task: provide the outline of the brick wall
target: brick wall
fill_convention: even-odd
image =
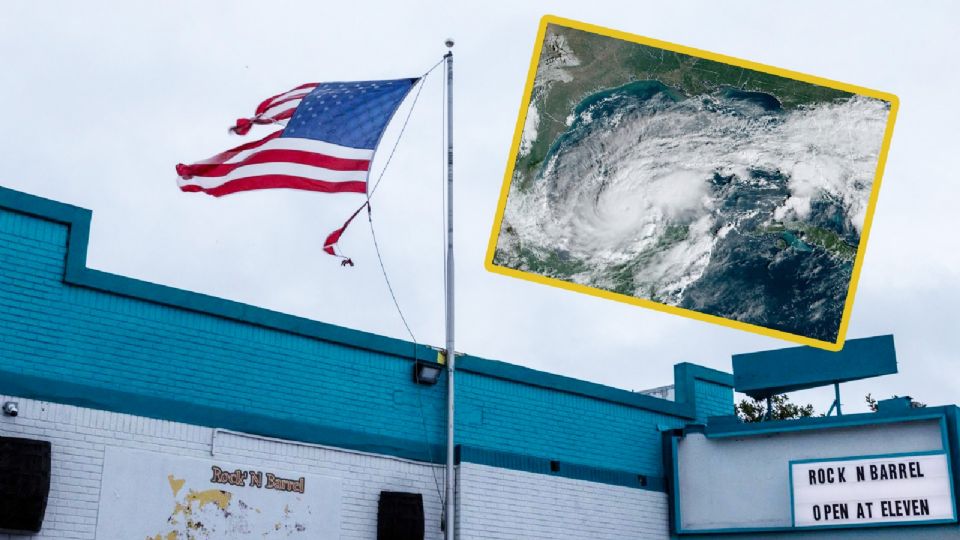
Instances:
[[[442,539],[439,527],[441,505],[437,487],[443,488],[442,466],[317,446],[259,438],[228,432],[217,432],[214,445],[214,429],[9,396],[0,396],[0,401],[13,400],[19,402],[20,414],[17,418],[0,417],[0,432],[8,436],[19,436],[52,441],[53,465],[49,504],[42,532],[32,539],[94,539],[97,523],[104,449],[113,446],[204,459],[217,459],[338,478],[342,480],[341,533],[343,540],[376,538],[377,499],[381,490],[419,492],[424,496],[427,539]],[[668,538],[666,493],[596,483],[466,463],[459,466],[458,516],[461,539],[558,539]],[[0,540],[13,540],[24,537],[0,534]]]
[[[462,426],[458,441],[463,444],[564,461],[656,475],[663,475],[659,429],[681,427],[684,423],[683,419],[639,408],[499,379],[462,372],[458,376],[458,425]]]
[[[651,540],[669,539],[667,495],[662,493],[498,468],[462,462],[459,469],[459,484],[458,515],[460,538],[464,540],[558,540],[598,540],[632,538]]]
[[[439,527],[441,507],[437,486],[443,487],[443,467],[395,458],[259,438],[221,431],[216,434],[216,446],[212,446],[214,429],[9,396],[0,396],[0,402],[11,400],[19,402],[20,414],[16,418],[0,417],[0,434],[46,440],[52,443],[52,468],[50,498],[41,533],[30,537],[38,540],[61,539],[93,540],[96,532],[104,451],[107,446],[113,446],[202,459],[217,459],[338,478],[342,481],[341,539],[369,540],[376,537],[378,497],[381,490],[416,492],[423,494],[426,520],[426,540],[438,540],[443,537]],[[25,536],[0,534],[0,540],[18,540]]]
[[[409,360],[177,308],[66,284],[63,280],[68,228],[64,225],[0,209],[0,370],[83,385],[95,392],[120,390],[142,396],[168,399],[233,412],[288,419],[297,410],[296,419],[345,431],[401,440],[422,449],[427,439],[438,445],[443,441],[443,383],[430,388],[412,383]],[[263,391],[266,375],[271,386],[286,389],[281,395]]]
[[[713,416],[725,416],[734,414],[733,389],[729,386],[723,385],[700,379],[695,379],[694,384],[695,402],[696,400],[698,416],[702,418],[707,418]]]

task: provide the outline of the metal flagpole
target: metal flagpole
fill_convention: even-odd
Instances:
[[[446,507],[445,536],[447,540],[455,540],[455,495],[454,440],[455,396],[454,392],[455,374],[454,317],[454,263],[453,240],[453,133],[452,110],[453,57],[452,51],[448,51],[445,56],[447,81],[446,87],[447,107],[447,218],[446,275],[446,288],[445,292],[446,308],[446,359],[448,372],[447,413]],[[451,50],[454,43],[452,39],[447,39],[445,45]]]

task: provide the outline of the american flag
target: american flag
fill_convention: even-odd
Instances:
[[[400,104],[419,78],[352,82],[308,83],[262,101],[253,117],[239,119],[230,131],[244,136],[254,124],[279,124],[285,127],[259,140],[247,143],[192,165],[177,164],[178,186],[184,192],[203,192],[217,197],[241,191],[274,188],[288,188],[333,193],[365,193],[370,165],[379,142],[387,125]]]

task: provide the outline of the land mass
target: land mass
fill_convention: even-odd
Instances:
[[[687,97],[714,93],[726,88],[750,92],[760,92],[774,96],[784,110],[821,102],[850,98],[853,94],[784,77],[575,29],[551,24],[547,29],[531,100],[533,107],[527,114],[536,113],[536,134],[517,158],[514,174],[519,188],[524,190],[540,169],[554,140],[567,128],[568,116],[584,98],[601,90],[640,80],[657,80]]]

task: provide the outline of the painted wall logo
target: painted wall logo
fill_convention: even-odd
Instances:
[[[108,448],[105,457],[101,502],[97,533],[98,538],[143,538],[147,540],[218,540],[252,538],[339,538],[340,481],[336,479],[287,473],[271,470],[166,455]],[[138,482],[130,482],[128,478],[138,478]]]
[[[485,262],[491,271],[832,350],[841,349],[897,108],[896,96],[572,21],[548,16],[542,21]]]
[[[945,452],[936,453],[862,458],[846,458],[829,461],[805,461],[791,462],[790,467],[795,527],[809,527],[885,523],[950,522],[955,521],[953,489]]]
[[[279,477],[272,473],[265,473],[261,471],[236,469],[232,472],[228,472],[217,466],[211,466],[212,476],[209,482],[232,485],[242,487],[246,486],[299,493],[305,493],[305,478],[301,477],[297,480],[286,479]],[[266,478],[266,484],[263,483]]]

